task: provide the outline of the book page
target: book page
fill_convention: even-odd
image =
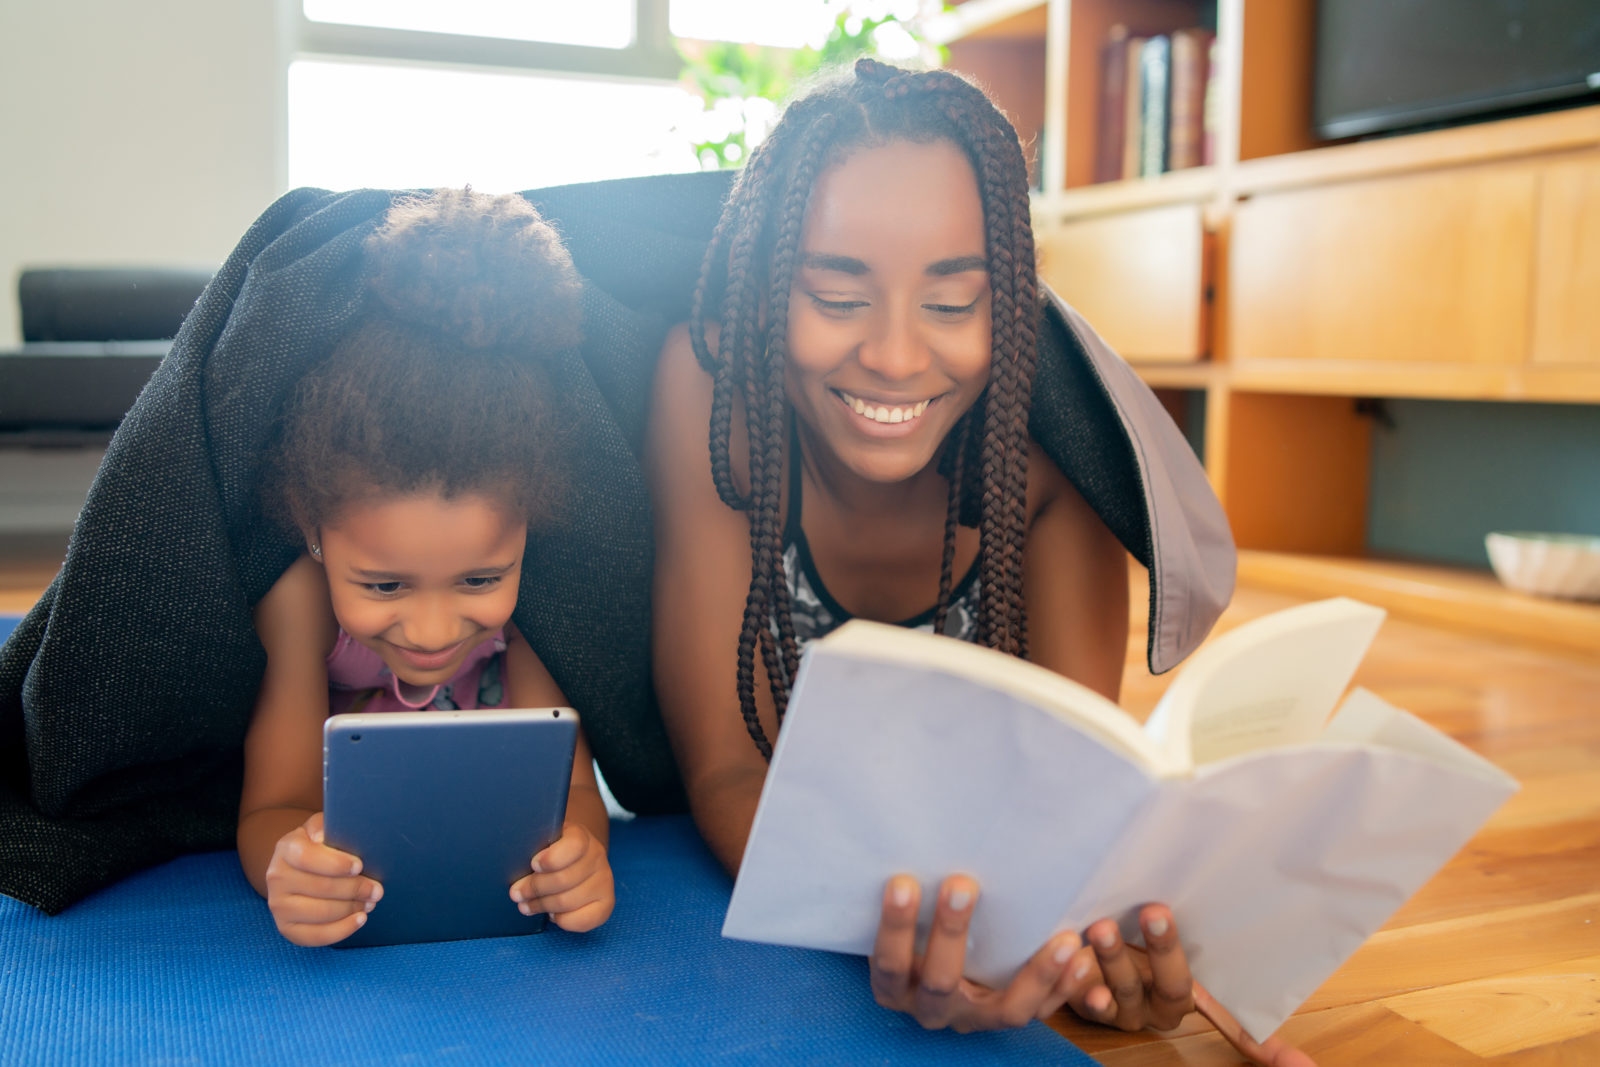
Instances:
[[[1509,776],[1373,745],[1317,744],[1258,752],[1203,767],[1192,780],[1166,781],[1063,921],[1074,929],[1108,914],[1121,920],[1126,938],[1138,942],[1137,908],[1151,901],[1170,905],[1194,975],[1256,1039],[1265,1039],[1451,857],[1517,788]]]
[[[1099,742],[1153,773],[1166,773],[1165,758],[1136,721],[1113,702],[1089,688],[1038,665],[989,648],[892,625],[854,619],[816,643],[830,653],[901,664],[949,676],[964,677],[1052,713],[1095,737]]]
[[[1292,608],[1256,619],[1211,640],[1189,659],[1146,723],[1144,732],[1164,750],[1169,764],[1192,768],[1265,748],[1310,742],[1320,734],[1383,619],[1383,610],[1345,598],[1335,598]]]
[[[958,670],[863,656],[828,639],[813,643],[805,654],[722,930],[725,936],[868,955],[876,935],[885,883],[893,874],[913,874],[924,886],[922,925],[928,929],[938,882],[951,873],[970,873],[981,887],[972,926],[966,973],[980,981],[1002,986],[1055,930],[1062,911],[1153,788],[1151,776],[1092,734],[1006,691],[986,687]],[[934,650],[961,650],[959,642],[923,634]]]

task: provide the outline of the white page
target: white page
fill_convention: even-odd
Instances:
[[[1262,749],[1309,742],[1319,735],[1385,616],[1381,609],[1345,598],[1332,598],[1258,618],[1212,640],[1186,663],[1145,724],[1145,732],[1167,752],[1169,765],[1192,767]]]
[[[1106,913],[1122,918],[1125,936],[1137,941],[1136,910],[1147,901],[1167,902],[1174,913],[1194,974],[1251,1034],[1264,1039],[1448,860],[1518,786],[1502,773],[1487,774],[1465,761],[1332,742],[1244,756],[1203,768],[1192,782],[1168,781],[1064,919],[1074,929]],[[1459,745],[1392,707],[1391,714],[1411,720],[1406,732],[1429,731],[1451,747]],[[1358,703],[1370,709],[1371,694],[1357,694]]]
[[[929,925],[937,881],[956,871],[976,876],[982,892],[973,918],[967,974],[990,985],[1003,985],[1055,930],[1063,910],[1152,787],[1148,778],[1088,735],[1072,731],[1053,715],[947,674],[908,665],[873,665],[828,653],[820,642],[808,652],[776,750],[724,925],[725,936],[868,955],[878,926],[885,883],[895,873],[911,873],[924,884],[923,928]]]

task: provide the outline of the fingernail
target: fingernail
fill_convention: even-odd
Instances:
[[[371,912],[375,906],[375,902],[369,900],[369,901],[364,904],[364,912]]]
[[[364,925],[367,919],[367,914],[364,912],[356,914],[356,925],[358,928],[363,925]]]
[[[947,902],[950,909],[957,911],[964,910],[972,900],[972,893],[964,888],[950,892]]]
[[[381,899],[383,895],[383,891],[382,886],[378,884],[374,884],[367,894],[367,900],[375,902]]]
[[[320,829],[313,832],[310,836],[314,843],[320,844],[324,843],[325,834],[323,830]]]
[[[351,864],[349,872],[351,876],[360,875],[362,868],[361,861],[357,860]]]
[[[1070,959],[1078,946],[1068,941],[1059,945],[1055,951],[1053,957],[1055,963],[1064,966]]]
[[[511,898],[514,902],[521,903],[525,899],[523,893],[519,890],[513,889],[510,894]]]
[[[532,871],[536,873],[543,873],[542,867],[536,856],[530,864]]]
[[[1109,929],[1094,936],[1093,940],[1097,947],[1108,950],[1114,948],[1117,942],[1117,935],[1115,929]]]
[[[1073,977],[1075,981],[1082,981],[1088,976],[1090,969],[1087,963],[1084,963],[1074,972]]]
[[[905,907],[909,905],[912,896],[910,886],[903,882],[896,882],[891,889],[891,900],[895,907]]]
[[[1157,937],[1165,936],[1169,928],[1169,924],[1166,918],[1158,916],[1148,923],[1148,930],[1151,935]]]
[[[533,913],[531,904],[527,902],[521,902],[518,906],[520,912],[526,916],[531,916]]]

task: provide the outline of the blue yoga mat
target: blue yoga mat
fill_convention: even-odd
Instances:
[[[40,1065],[165,1063],[487,1064],[668,1063],[1091,1064],[1086,1056],[1042,1023],[1014,1032],[968,1035],[928,1031],[873,1004],[861,958],[727,940],[719,932],[731,885],[684,816],[614,823],[612,848],[618,903],[611,922],[587,935],[556,930],[526,937],[350,950],[300,948],[282,940],[230,851],[184,857],[127,879],[51,918],[10,898],[0,898],[0,1061]]]

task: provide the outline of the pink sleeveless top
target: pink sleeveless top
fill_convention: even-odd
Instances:
[[[358,711],[367,713],[432,709],[445,710],[505,707],[505,696],[502,682],[503,652],[507,646],[501,629],[474,647],[453,677],[440,685],[428,687],[413,686],[396,678],[377,653],[354,640],[341,627],[335,645],[326,660],[329,683],[330,714]]]

